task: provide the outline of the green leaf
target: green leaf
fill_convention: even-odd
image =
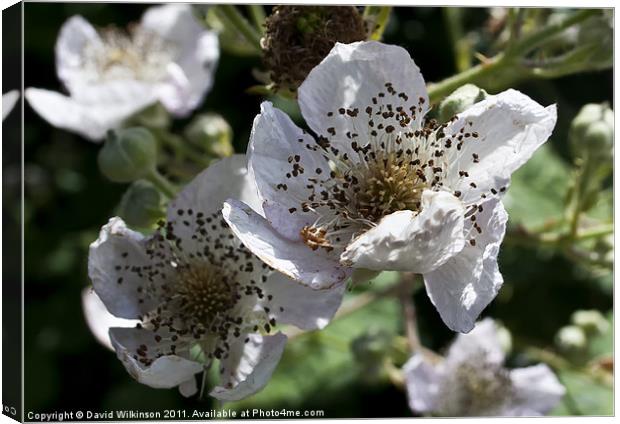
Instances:
[[[567,393],[564,397],[562,403],[549,415],[612,415],[613,411],[613,392],[612,388],[595,380],[591,377],[584,373],[573,371],[563,370],[559,372],[558,376],[562,383],[566,386]]]
[[[564,201],[570,179],[569,168],[547,143],[540,148],[526,164],[513,175],[511,186],[503,200],[508,211],[511,224],[520,224],[528,228],[538,227],[554,219],[561,219],[564,211]]]

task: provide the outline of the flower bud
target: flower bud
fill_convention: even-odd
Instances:
[[[149,228],[160,218],[164,216],[163,206],[164,198],[154,185],[148,181],[144,180],[138,180],[133,182],[124,194],[117,209],[117,214],[124,219],[129,226],[140,228]]]
[[[166,129],[170,127],[171,123],[171,118],[169,113],[161,103],[158,102],[146,108],[129,118],[124,123],[125,127],[141,126],[153,129]]]
[[[614,118],[612,109],[605,103],[601,104],[588,104],[583,107],[572,121],[569,132],[569,139],[573,152],[576,156],[598,161],[607,159],[611,159],[612,155],[613,144]]]
[[[574,312],[571,317],[571,322],[582,329],[587,336],[599,335],[608,330],[609,324],[603,315],[597,310],[580,310]]]
[[[208,154],[218,157],[224,157],[231,156],[234,152],[232,141],[233,136],[232,129],[225,119],[219,115],[215,114],[202,114],[195,117],[185,129],[184,132],[187,139],[192,143],[204,149]]]
[[[264,54],[263,59],[265,65],[276,88],[295,92],[311,70],[328,54],[336,42],[349,43],[365,40],[367,36],[367,29],[363,18],[355,6],[306,6],[288,5],[286,6],[275,6],[272,13],[265,21],[266,32],[261,42]]]
[[[555,340],[558,347],[563,351],[571,353],[582,351],[587,347],[587,338],[583,329],[575,325],[569,325],[561,328],[556,335]]]
[[[472,84],[466,84],[457,89],[440,103],[438,110],[438,115],[440,122],[447,122],[450,118],[467,109],[476,103],[485,99],[489,94],[485,91]]]
[[[157,144],[155,139],[149,131],[140,127],[135,127],[108,131],[106,141],[98,156],[98,164],[103,174],[112,181],[121,183],[130,182],[145,177],[155,169],[157,152]]]

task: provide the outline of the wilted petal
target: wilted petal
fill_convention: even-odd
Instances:
[[[377,226],[361,235],[348,245],[341,257],[342,262],[354,267],[375,270],[389,270],[425,273],[434,270],[462,250],[464,245],[463,232],[463,220],[464,212],[462,203],[448,192],[437,192],[426,190],[422,196],[422,211],[417,215],[412,211],[407,210],[395,212],[383,218]]]
[[[387,104],[394,111],[401,107],[408,115],[415,111],[415,118],[410,124],[413,129],[418,127],[428,107],[428,99],[425,84],[422,75],[407,51],[400,47],[371,41],[346,44],[336,43],[326,58],[310,72],[298,91],[299,103],[303,116],[310,127],[318,134],[329,138],[331,144],[349,155],[354,162],[358,156],[353,150],[347,133],[357,133],[360,137],[361,144],[366,144],[369,128],[368,122],[372,117],[376,124],[393,125],[400,129],[399,114],[386,118],[381,115],[388,112]]]
[[[492,319],[488,318],[479,322],[469,334],[459,334],[455,341],[451,346],[448,353],[448,361],[452,363],[458,362],[461,363],[466,363],[473,358],[478,358],[484,351],[486,363],[501,364],[503,363],[505,355],[502,349],[495,322]]]
[[[131,328],[111,328],[110,333],[110,338],[119,358],[130,375],[139,382],[154,388],[170,388],[178,386],[186,382],[203,369],[201,364],[176,355],[170,355],[162,356],[154,360],[150,365],[146,365],[135,359],[136,352],[142,344],[152,351],[156,346],[154,340],[154,333],[144,329]]]
[[[111,314],[97,295],[91,288],[87,288],[82,291],[82,305],[84,314],[89,328],[99,343],[114,351],[109,335],[110,328],[115,327],[135,327],[139,321],[119,318]]]
[[[318,290],[302,285],[280,273],[276,272],[269,276],[265,284],[265,289],[274,296],[270,304],[280,306],[274,308],[273,312],[279,322],[291,324],[299,328],[308,330],[324,328],[330,321],[340,306],[346,286],[342,284],[328,289]]]
[[[482,194],[492,194],[491,189],[498,190],[502,188],[511,174],[528,160],[539,146],[549,138],[555,125],[557,116],[555,104],[545,108],[520,92],[513,90],[507,90],[474,105],[462,113],[443,130],[447,137],[453,134],[460,135],[467,134],[460,149],[451,149],[446,156],[449,164],[446,185],[463,193],[462,200],[467,204],[479,201]],[[459,171],[467,172],[467,176],[460,176]],[[471,186],[472,181],[476,187]]]
[[[300,200],[308,197],[313,192],[306,187],[310,184],[307,178],[317,178],[316,169],[320,170],[321,174],[327,175],[330,170],[327,160],[321,155],[320,150],[314,151],[317,146],[313,138],[298,128],[286,114],[272,106],[271,102],[262,102],[261,113],[255,118],[248,148],[248,165],[250,173],[255,180],[260,194],[265,201],[264,209],[266,218],[279,233],[292,240],[300,240],[299,232],[303,226],[311,224],[315,218],[314,213],[302,213]],[[291,178],[293,167],[298,164],[303,165],[303,173]]]
[[[499,247],[504,236],[508,217],[502,203],[495,197],[482,205],[483,211],[476,213],[476,223],[482,228],[480,234],[472,227],[471,220],[467,220],[468,224],[467,230],[471,236],[475,236],[475,246],[468,241],[462,251],[440,267],[431,272],[424,274],[424,280],[428,295],[440,314],[446,325],[454,331],[469,332],[474,326],[475,320],[484,308],[493,300],[503,283],[503,279],[497,264],[497,258]]]
[[[4,120],[9,113],[13,109],[19,98],[19,91],[13,90],[2,95],[2,120]]]
[[[511,370],[510,374],[514,392],[512,402],[506,407],[510,409],[510,415],[536,415],[531,413],[533,412],[544,415],[553,409],[560,402],[566,391],[564,387],[559,381],[551,369],[546,364],[538,364],[538,365]]]
[[[144,278],[128,269],[132,266],[142,267],[152,263],[145,250],[146,238],[139,233],[128,229],[122,219],[116,217],[109,220],[108,224],[102,227],[99,238],[89,246],[88,273],[95,291],[112,314],[118,317],[130,319],[136,319],[156,306],[153,299],[147,298],[140,302],[137,290],[144,282]]]
[[[270,266],[283,273],[293,279],[308,285],[315,289],[325,289],[342,282],[348,277],[349,272],[341,267],[339,263],[328,257],[322,252],[315,252],[301,242],[294,242],[284,237],[275,230],[266,219],[261,216],[248,206],[235,200],[229,199],[224,205],[222,212],[231,229],[249,250]]]
[[[231,347],[229,358],[222,360],[223,372],[221,386],[217,386],[210,392],[211,396],[223,401],[236,401],[257,393],[267,384],[281,357],[287,340],[286,336],[281,333],[270,336],[264,336],[257,334],[248,335],[249,340],[246,344],[243,338],[239,338]]]
[[[414,412],[423,413],[431,412],[435,409],[440,390],[440,385],[442,380],[442,376],[437,366],[432,365],[422,354],[416,354],[407,361],[403,368],[409,405]]]

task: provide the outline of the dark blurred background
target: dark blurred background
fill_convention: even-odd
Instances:
[[[212,408],[211,400],[185,399],[175,390],[155,390],[134,382],[114,355],[96,342],[88,330],[81,307],[80,293],[89,283],[87,275],[87,248],[111,215],[126,187],[106,180],[97,170],[96,157],[99,146],[72,134],[52,127],[25,105],[25,409],[35,411],[85,409],[100,410],[119,409]],[[333,331],[342,332],[340,357],[308,358],[312,351],[291,344],[268,389],[255,399],[248,399],[243,405],[279,408],[324,409],[326,417],[388,417],[411,416],[404,393],[384,380],[365,384],[368,370],[354,361],[345,343],[372,326],[384,326],[396,333],[403,327],[394,305],[380,302],[363,315],[353,316]],[[544,348],[552,345],[555,332],[566,323],[575,309],[597,309],[605,313],[612,308],[611,277],[588,272],[552,251],[507,245],[502,251],[499,263],[506,282],[499,296],[483,314],[500,319],[517,337]],[[25,3],[25,86],[61,90],[55,71],[54,44],[62,23],[69,17],[78,13],[97,26],[113,23],[118,26],[138,20],[148,4],[87,4]],[[441,8],[395,8],[383,41],[407,47],[427,81],[438,81],[455,73],[455,64]],[[559,121],[551,141],[554,159],[566,168],[572,162],[565,138],[570,121],[584,103],[612,101],[612,70],[543,81],[530,82],[516,87],[544,105],[558,103]],[[235,151],[244,153],[251,125],[263,98],[245,93],[245,89],[257,83],[250,70],[261,65],[259,58],[243,58],[222,53],[213,88],[200,111],[216,111],[226,118],[235,132]],[[423,343],[434,349],[442,349],[452,337],[422,289],[415,294]],[[535,175],[523,184],[534,192],[530,205],[536,214],[538,191],[559,192]],[[488,17],[487,10],[471,8],[464,15],[467,28],[483,27]],[[312,336],[298,343],[330,343]]]

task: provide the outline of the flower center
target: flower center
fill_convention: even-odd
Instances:
[[[219,269],[205,264],[200,264],[195,266],[189,266],[179,270],[177,277],[177,292],[176,296],[179,301],[179,314],[185,322],[197,321],[208,328],[218,318],[231,311],[239,299],[236,286],[229,276]]]
[[[130,28],[128,33],[115,27],[109,27],[99,31],[101,43],[90,43],[83,50],[84,69],[90,73],[93,80],[134,79],[144,81],[159,81],[166,75],[166,65],[175,59],[176,47],[153,32],[136,25]]]
[[[484,351],[481,360],[476,360],[471,363],[461,363],[451,372],[452,376],[445,381],[441,389],[442,393],[440,399],[439,412],[445,416],[460,416],[493,415],[498,414],[509,398],[512,392],[511,380],[508,371],[498,364],[491,364],[485,361]]]

